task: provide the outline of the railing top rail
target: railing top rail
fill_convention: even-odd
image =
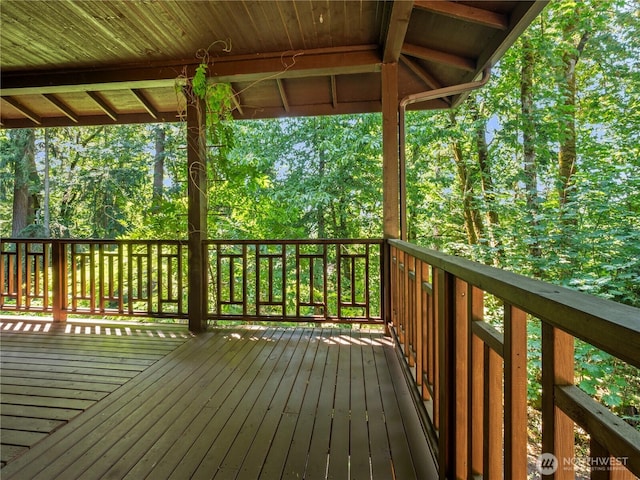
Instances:
[[[464,259],[421,247],[399,240],[388,240],[391,245],[425,262],[442,269],[522,310],[635,366],[640,368],[640,309],[527,277]]]
[[[8,238],[0,237],[0,242],[5,243],[21,242],[22,243],[53,243],[84,244],[88,243],[101,244],[125,244],[129,243],[146,244],[144,243],[153,244],[161,243],[168,244],[188,244],[188,239],[99,239],[89,238],[85,239],[73,238]],[[381,244],[385,241],[380,238],[358,238],[356,239],[208,239],[203,242],[206,244],[297,244],[361,244],[365,243],[372,244]]]
[[[189,240],[163,239],[97,239],[89,238],[85,239],[75,238],[6,238],[0,237],[0,243],[54,243],[77,244],[129,244],[133,243],[138,244],[156,244],[160,243],[165,244],[181,244],[186,246]]]
[[[244,244],[248,245],[259,244],[263,245],[298,244],[380,244],[384,243],[384,240],[379,238],[369,238],[367,239],[240,239],[208,239],[204,241],[205,244],[212,245],[219,244],[228,245],[233,244],[240,245]]]

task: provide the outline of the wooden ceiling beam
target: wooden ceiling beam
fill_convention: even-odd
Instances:
[[[90,91],[87,93],[107,116],[115,122],[119,121],[118,120],[118,114],[108,105],[104,99],[99,93]]]
[[[379,112],[381,108],[381,101],[364,101],[362,102],[340,102],[335,108],[332,103],[327,103],[312,105],[290,105],[290,109],[287,113],[283,107],[274,107],[258,108],[246,106],[244,115],[239,115],[237,111],[232,112],[235,119],[256,119],[286,117],[311,116],[333,115],[338,114],[372,113]]]
[[[405,43],[402,49],[402,54],[426,60],[471,72],[475,72],[476,68],[476,61],[467,58],[452,54],[429,48],[416,45]]]
[[[33,112],[27,107],[17,100],[12,97],[8,96],[6,97],[2,97],[5,101],[11,105],[23,115],[40,127],[42,124],[42,118],[38,115]]]
[[[406,1],[394,1],[393,4],[386,37],[384,46],[383,63],[395,63],[398,61],[407,31],[413,7],[413,1]]]
[[[277,81],[276,79],[280,97],[283,105],[283,107],[287,113],[290,111],[289,103],[288,102],[287,95],[284,89],[283,81],[282,80],[278,78]]]
[[[401,55],[400,58],[401,62],[403,63],[431,89],[438,89],[443,87],[442,83],[440,82],[432,75],[423,68],[415,61],[405,55]]]
[[[131,91],[138,100],[143,106],[150,116],[157,120],[158,116],[158,112],[148,99],[146,97],[142,91],[138,89],[132,89]]]
[[[52,94],[43,94],[44,98],[45,98],[52,104],[62,113],[72,121],[75,123],[78,123],[78,116],[72,109],[56,96]]]
[[[449,1],[439,0],[415,0],[414,7],[424,10],[444,15],[453,18],[482,25],[501,30],[506,30],[509,26],[509,16],[483,9]]]
[[[330,49],[321,53],[314,53],[310,51],[284,52],[279,58],[270,57],[264,58],[260,55],[253,56],[249,59],[234,61],[216,61],[210,69],[210,76],[221,82],[256,82],[278,78],[295,78],[376,72],[380,72],[382,60],[378,48],[372,49],[350,51],[344,52],[341,48],[334,52]]]
[[[344,48],[332,48],[283,52],[216,58],[214,64],[209,67],[210,76],[224,82],[247,82],[278,78],[297,78],[338,74],[354,74],[380,71],[382,60],[378,45],[363,45]],[[0,72],[0,96],[7,96],[33,94],[101,91],[169,87],[193,75],[198,64],[191,61],[180,64],[176,63],[143,67],[137,66],[105,69],[73,70],[52,73],[36,72]]]

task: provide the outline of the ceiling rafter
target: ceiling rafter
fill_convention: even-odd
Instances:
[[[72,121],[75,123],[78,123],[79,116],[66,104],[56,96],[52,94],[46,94],[46,93],[42,95],[62,113]]]
[[[476,63],[474,60],[437,50],[407,43],[405,43],[402,49],[402,53],[409,56],[418,58],[453,67],[470,72],[475,72],[476,68]]]
[[[118,120],[118,114],[111,108],[100,94],[96,92],[90,91],[87,93],[107,116],[115,122],[119,121]]]
[[[383,63],[395,63],[398,61],[407,31],[413,7],[413,1],[394,1],[393,4],[384,46]]]
[[[73,126],[88,126],[107,125],[113,123],[113,119],[105,114],[100,114],[96,115],[83,115],[78,117],[78,122]],[[150,119],[148,113],[144,112],[139,113],[123,114],[118,114],[118,124],[134,124],[149,123]],[[62,115],[55,117],[43,117],[41,127],[64,127],[69,126],[69,121],[68,117]],[[33,128],[34,124],[32,120],[26,118],[18,119],[10,119],[2,118],[3,126],[7,128]],[[176,112],[160,112],[160,116],[157,122],[176,122],[180,120]]]
[[[27,107],[17,100],[12,97],[8,96],[6,97],[2,97],[5,101],[11,105],[16,109],[23,115],[29,119],[37,125],[42,125],[42,118],[38,115],[33,112]]]
[[[157,120],[159,115],[157,110],[155,108],[140,89],[132,89],[131,91],[138,100],[153,119]]]
[[[482,25],[501,30],[506,30],[509,26],[509,18],[505,15],[487,10],[450,1],[440,0],[415,0],[414,6],[417,8],[444,15],[457,19]]]
[[[288,100],[286,92],[284,88],[283,82],[280,78],[276,79],[276,80],[281,100],[284,108],[287,113],[289,113],[290,109]]]
[[[434,76],[427,71],[415,61],[405,55],[401,55],[400,58],[401,62],[403,63],[415,74],[431,89],[438,89],[443,87],[442,83],[437,80]]]

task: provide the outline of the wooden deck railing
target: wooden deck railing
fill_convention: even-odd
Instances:
[[[207,291],[209,319],[264,321],[328,321],[354,323],[381,323],[383,318],[382,290],[383,240],[297,240],[231,241],[209,240],[203,246],[209,260],[203,286]],[[67,314],[187,318],[187,242],[167,240],[142,241],[134,240],[58,240],[0,239],[0,311],[51,313],[56,320],[64,320]]]
[[[574,385],[574,339],[580,339],[607,352],[634,367],[640,367],[640,310],[422,248],[393,239],[390,243],[391,271],[391,328],[397,338],[416,389],[416,398],[425,405],[425,426],[438,451],[441,478],[460,479],[480,475],[484,478],[526,479],[528,466],[527,449],[527,323],[532,316],[542,323],[542,452],[548,454],[541,466],[548,474],[555,467],[554,479],[575,479],[574,466],[580,462],[592,465],[591,478],[605,479],[635,478],[630,474],[640,475],[640,432]],[[576,424],[590,436],[590,457],[580,459],[574,449]],[[497,322],[489,320],[489,304],[499,305],[500,317]]]
[[[205,242],[209,261],[209,318],[216,319],[271,321],[330,321],[354,323],[383,323],[382,296],[383,240],[371,240],[255,240],[240,241],[210,240]]]
[[[23,312],[40,312],[51,313],[56,320],[64,320],[67,314],[185,318],[186,314],[186,273],[187,253],[186,242],[166,240],[147,241],[81,240],[56,240],[0,239],[0,310]]]
[[[576,386],[574,380],[574,343],[577,338],[605,351],[629,365],[640,369],[640,310],[394,240],[290,240],[230,241],[208,240],[201,245],[208,262],[203,285],[207,292],[209,319],[383,323],[387,318],[399,343],[419,404],[424,405],[424,426],[438,453],[441,478],[527,478],[527,329],[532,317],[541,323],[542,453],[556,455],[556,479],[574,478],[574,426],[579,425],[590,437],[591,456],[616,468],[592,471],[592,478],[630,478],[631,473],[640,476],[640,433]],[[63,321],[67,314],[140,316],[182,318],[187,316],[187,242],[165,240],[151,241],[55,240],[0,239],[0,311],[46,312]]]

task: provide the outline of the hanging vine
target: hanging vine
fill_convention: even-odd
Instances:
[[[231,123],[233,119],[232,112],[234,108],[233,98],[235,94],[229,83],[210,83],[207,75],[210,63],[210,50],[217,44],[222,44],[224,52],[231,52],[231,43],[230,39],[226,41],[219,40],[212,43],[207,49],[203,49],[197,52],[196,56],[200,61],[191,80],[191,87],[193,95],[204,101],[206,112],[206,121],[207,143],[213,150],[213,157],[219,164],[223,165],[227,164],[228,154],[234,145],[233,131]]]

